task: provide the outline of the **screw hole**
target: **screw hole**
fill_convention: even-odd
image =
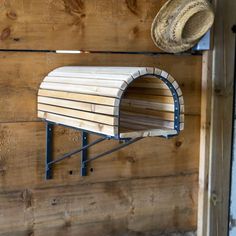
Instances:
[[[73,175],[73,171],[71,169],[69,172],[70,175]]]
[[[51,205],[57,205],[57,199],[52,199]]]
[[[95,170],[92,168],[90,168],[90,172],[93,172]]]

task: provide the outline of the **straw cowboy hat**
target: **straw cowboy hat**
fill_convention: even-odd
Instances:
[[[165,3],[156,16],[152,24],[151,31],[151,35],[153,40],[157,47],[167,52],[175,53],[185,51],[189,49],[194,46],[201,37],[209,30],[212,25],[214,21],[214,14],[212,8],[210,4],[207,0],[170,0]]]

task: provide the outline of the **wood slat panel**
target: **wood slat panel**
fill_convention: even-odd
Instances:
[[[1,75],[0,86],[1,97],[0,102],[1,111],[0,116],[0,122],[21,121],[30,121],[37,120],[36,115],[36,105],[38,89],[44,77],[55,68],[65,65],[84,65],[88,64],[93,65],[112,65],[117,66],[122,64],[124,66],[133,66],[137,65],[148,66],[157,66],[166,70],[175,77],[183,90],[185,102],[186,114],[200,114],[201,82],[201,57],[195,56],[171,56],[165,55],[157,57],[140,55],[125,55],[114,54],[110,55],[104,54],[88,54],[66,55],[62,55],[50,53],[30,53],[0,52],[0,60],[1,64],[0,71]],[[106,102],[102,96],[98,102],[99,103]],[[95,96],[93,100],[96,104],[95,99],[99,96]],[[107,100],[110,105],[112,100]],[[73,96],[74,101],[78,99]],[[184,75],[181,71],[185,71]]]
[[[38,49],[57,50],[61,49],[72,50],[79,50],[126,51],[158,51],[158,49],[151,40],[150,31],[151,23],[160,8],[167,0],[139,0],[135,1],[129,0],[104,0],[94,1],[96,0],[76,1],[70,0],[66,1],[60,0],[54,1],[40,0],[18,0],[16,1],[1,2],[1,12],[0,19],[2,48],[9,49]]]
[[[112,97],[120,98],[122,94],[122,90],[121,90],[118,88],[111,88],[101,87],[89,86],[81,85],[57,83],[42,82],[40,86],[41,89],[56,90],[68,92],[76,92],[84,94],[88,94],[105,96]]]
[[[69,100],[52,98],[50,97],[43,97],[39,96],[38,99],[38,103],[53,105],[58,106],[62,106],[68,108],[82,110],[86,111],[93,112],[110,115],[118,115],[118,107],[106,106],[89,103],[73,101]]]
[[[167,137],[171,135],[176,135],[177,133],[177,131],[173,129],[170,129],[161,127],[160,129],[148,129],[141,131],[130,131],[132,132],[126,131],[122,132],[120,135],[121,138],[130,138],[147,137],[151,137],[155,136],[162,137]]]
[[[146,101],[154,102],[157,101],[160,103],[173,104],[174,102],[172,97],[166,96],[161,96],[149,95],[141,94],[129,93],[125,93],[123,97],[123,98],[128,99],[137,99],[135,100],[140,99]],[[122,107],[122,104],[121,105]]]
[[[60,235],[68,236],[83,235],[89,235],[93,236],[102,235],[124,235],[128,232],[136,236],[136,232],[154,233],[158,234],[167,228],[173,231],[181,230],[186,231],[195,229],[197,193],[197,173],[184,176],[180,176],[173,179],[172,177],[140,179],[107,183],[79,184],[48,188],[44,187],[31,189],[29,188],[12,192],[0,192],[0,209],[4,209],[4,217],[1,217],[0,224],[1,234],[6,236],[15,235],[26,235],[33,234],[38,236],[49,235],[55,236]],[[172,204],[165,204],[170,201]]]
[[[132,132],[136,131],[140,131],[149,130],[153,129],[153,126],[152,125],[148,123],[149,124],[144,124],[140,122],[129,122],[129,119],[128,121],[126,120],[122,120],[121,118],[120,125],[120,132],[125,133],[123,132],[128,132],[132,131]],[[157,128],[161,129],[162,128],[158,126],[154,127]]]
[[[77,78],[57,77],[48,77],[44,78],[45,83],[46,82],[56,83],[73,84],[77,85],[77,84],[81,85],[85,85],[101,87],[115,88],[119,88],[123,90],[127,87],[127,83],[123,82],[125,81],[114,80],[110,80],[94,79],[91,78],[91,77],[88,79]]]
[[[131,114],[136,115],[134,114],[148,115],[156,117],[157,119],[161,119],[173,121],[174,119],[174,113],[170,112],[163,112],[150,109],[142,108],[135,108],[127,106],[128,107],[122,106],[121,109],[121,117],[123,113],[124,114]],[[181,117],[182,121],[184,118],[184,117],[182,114]]]
[[[60,74],[69,73],[72,75],[74,75],[78,73],[82,73],[84,75],[89,75],[90,78],[92,73],[93,76],[94,75],[102,75],[107,74],[110,76],[111,74],[115,76],[113,77],[122,76],[126,81],[126,77],[127,79],[129,75],[136,77],[136,75],[141,75],[146,73],[148,68],[133,66],[125,66],[125,67],[120,65],[118,66],[98,66],[88,65],[84,66],[80,66],[78,67],[70,66],[64,66],[56,69],[49,73],[50,76],[54,74],[55,73],[59,75]]]
[[[135,87],[131,87],[130,86],[129,91],[132,95],[133,93],[136,94],[143,94],[148,95],[163,96],[172,97],[171,91],[167,89],[159,89],[145,88]]]
[[[154,127],[160,128],[164,127],[169,128],[174,128],[174,122],[171,121],[159,120],[155,117],[144,115],[137,114],[133,115],[125,113],[124,112],[120,118],[121,127],[123,124],[124,123],[131,123],[135,125],[137,124],[147,126],[145,127],[149,127],[156,128]]]
[[[174,105],[172,104],[167,104],[155,102],[145,101],[141,100],[129,99],[122,99],[122,106],[128,107],[126,106],[135,107],[139,108],[139,107],[143,108],[147,108],[155,110],[163,111],[167,111],[172,112],[174,111]]]
[[[151,76],[147,73],[154,73],[155,68],[140,67],[135,69],[131,67],[84,67],[77,66],[73,67],[66,67],[58,68],[49,73],[51,76],[46,76],[40,86],[40,88],[69,91],[80,93],[91,93],[83,91],[92,86],[95,92],[103,93],[102,95],[108,96],[109,94],[104,94],[106,88],[109,93],[115,93],[114,88],[122,90],[125,90],[124,93],[129,94],[131,88],[148,89],[152,90],[157,89],[169,90],[171,92],[168,86],[163,82],[159,83],[158,77]],[[122,126],[129,128],[130,123],[133,128],[137,125],[137,132],[132,134],[133,135],[140,133],[140,126],[143,125],[141,135],[150,136],[155,133],[164,136],[161,132],[163,128],[174,129],[175,125],[173,121],[161,119],[152,115],[153,116],[134,113],[127,113],[123,112],[119,117],[120,122],[118,121],[118,117],[110,117],[102,115],[97,115],[93,113],[83,112],[69,108],[65,108],[62,104],[58,105],[61,107],[42,104],[38,104],[38,110],[45,112],[52,113],[78,119],[86,120],[98,123],[118,126]],[[174,112],[175,108],[173,104],[159,103],[158,100],[150,102],[146,100],[142,98],[132,99],[123,98],[122,101],[123,106],[129,106],[133,108],[138,107],[152,109],[157,111]],[[95,71],[97,74],[104,73],[105,70],[112,80],[105,80],[101,78],[97,79],[92,78]],[[131,74],[124,78],[124,80],[116,80],[114,73],[125,73],[130,71]],[[85,79],[80,77],[77,72],[83,72],[91,75]],[[67,72],[77,75],[76,77],[68,77],[59,75],[62,73],[69,73]],[[176,81],[173,81],[172,85],[180,92],[177,93],[181,95],[181,91]],[[143,76],[139,76],[131,82],[126,80],[129,80],[130,76],[134,78],[134,74],[143,74]],[[159,74],[167,78],[168,74],[164,71],[159,70]],[[143,132],[145,126],[150,131]],[[57,72],[59,76],[52,76],[52,74]],[[183,112],[183,105],[181,105],[181,112]],[[165,136],[167,136],[167,130],[165,130]],[[116,97],[116,93],[111,95]],[[150,129],[159,129],[154,131]],[[105,131],[102,133],[108,135]],[[88,99],[86,102],[91,103]],[[124,96],[120,93],[120,97]],[[54,121],[52,117],[50,121]],[[86,130],[90,130],[87,126]],[[127,90],[124,89],[129,86]],[[183,129],[181,123],[181,130]],[[105,114],[104,110],[102,113]]]
[[[77,67],[73,66],[64,66],[55,69],[48,74],[49,77],[59,77],[80,78],[87,78],[91,79],[91,77],[95,79],[109,80],[113,80],[126,81],[124,82],[130,83],[135,78],[140,76],[141,75],[146,73],[148,68],[140,67],[123,67],[117,66],[113,67],[109,66],[81,66]]]
[[[145,82],[141,83],[135,83],[130,86],[130,87],[134,87],[135,89],[135,87],[140,88],[151,88],[164,89],[168,90],[169,88],[163,83],[164,84],[160,83],[148,83]]]
[[[75,118],[87,120],[99,123],[111,125],[118,125],[118,117],[111,116],[98,114],[90,112],[86,112],[80,111],[73,109],[67,109],[67,108],[42,104],[38,104],[38,110],[63,115]]]
[[[63,66],[65,67],[60,67],[50,72],[49,71],[48,77],[63,77],[70,78],[87,79],[91,79],[91,75],[93,79],[110,80],[126,81],[129,82],[133,80],[132,75],[132,74],[137,72],[137,70],[131,69],[128,70],[128,71],[124,69],[122,70],[116,67],[113,67],[113,70],[109,69],[111,67],[105,67],[99,66],[99,68],[97,67],[89,67],[91,66],[82,67],[80,66],[79,68],[74,66]]]
[[[104,133],[108,135],[112,135],[113,136],[117,134],[117,127],[103,124],[80,119],[77,119],[61,115],[54,114],[49,112],[38,111],[38,117],[50,121],[60,124],[70,126],[76,128],[87,130],[97,133]]]
[[[89,101],[94,104],[98,104],[114,106],[118,106],[120,102],[120,100],[115,98],[98,96],[94,95],[80,94],[76,93],[59,91],[47,90],[39,89],[38,94],[40,96],[44,96],[48,97],[65,99],[78,101],[85,102]]]
[[[157,111],[153,110],[143,109],[138,109],[134,108],[132,109],[126,109],[128,110],[122,109],[121,112],[121,117],[122,115],[122,114],[127,115],[134,116],[132,117],[138,116],[149,117],[154,119],[161,120],[173,121],[174,119],[174,113],[166,112]],[[184,122],[184,114],[180,115],[180,121],[183,122]]]

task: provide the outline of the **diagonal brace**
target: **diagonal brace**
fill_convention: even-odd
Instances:
[[[142,139],[144,137],[139,137],[137,138],[136,138],[129,140],[122,144],[110,150],[104,152],[93,157],[89,159],[88,159],[82,163],[83,166],[88,163],[102,157],[106,155],[108,155],[127,146],[136,142]]]
[[[67,158],[70,158],[71,156],[76,154],[84,150],[89,148],[90,147],[103,141],[109,139],[108,137],[103,137],[101,138],[100,138],[91,143],[86,145],[79,149],[77,149],[71,152],[65,154],[59,158],[48,163],[48,165],[51,165],[61,161]]]

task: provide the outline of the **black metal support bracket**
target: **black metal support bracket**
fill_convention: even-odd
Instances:
[[[53,124],[48,122],[46,124],[46,164],[45,162],[46,167],[45,176],[46,174],[46,179],[51,179],[52,177],[52,170],[49,164],[52,160],[53,146]]]
[[[123,143],[112,149],[104,152],[93,157],[89,159],[88,158],[88,149],[93,146],[105,140],[109,140],[112,138],[108,136],[103,136],[92,142],[92,143],[88,144],[88,132],[84,131],[80,131],[82,132],[82,147],[65,154],[58,158],[54,160],[52,155],[53,151],[53,128],[55,124],[50,122],[46,122],[46,151],[45,176],[47,180],[52,178],[53,177],[52,168],[53,165],[71,157],[76,154],[80,153],[81,151],[81,176],[86,176],[87,174],[87,165],[88,163],[93,161],[106,155],[108,155],[129,145],[143,138],[128,139],[124,140],[123,139]]]
[[[88,151],[87,149],[83,149],[82,151],[81,160],[81,176],[86,176],[87,174],[87,165],[86,163],[88,155]],[[88,134],[86,132],[82,131],[82,147],[87,146],[88,144]]]

